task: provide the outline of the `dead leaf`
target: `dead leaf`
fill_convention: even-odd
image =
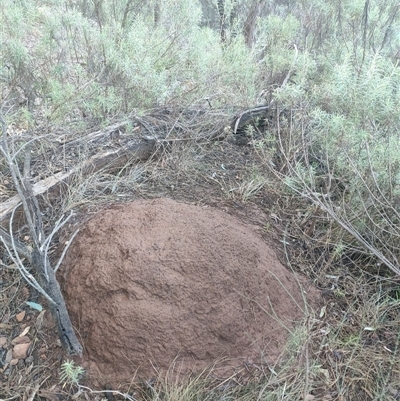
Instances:
[[[38,330],[42,328],[44,320],[44,318],[45,310],[44,310],[40,312],[36,319],[36,327]]]
[[[319,317],[321,318],[325,315],[326,309],[326,305],[322,307],[320,312]]]
[[[6,345],[7,341],[7,338],[5,337],[0,337],[0,347],[4,347],[2,346]]]
[[[306,396],[305,394],[304,401],[311,401],[315,399],[315,396],[310,394],[307,394]]]
[[[15,338],[11,341],[12,346],[13,345],[21,344],[25,343],[29,343],[30,342],[30,338],[27,336],[19,336]]]
[[[9,350],[8,351],[6,355],[5,362],[7,365],[12,359],[12,350],[11,349]]]
[[[27,299],[29,297],[30,293],[30,291],[28,287],[23,287],[21,291],[21,294],[24,299]]]
[[[30,328],[30,326],[27,326],[19,336],[19,337],[23,337],[24,336],[29,332]]]
[[[22,322],[23,318],[24,319],[26,312],[27,311],[23,311],[19,313],[16,316],[17,323],[18,321],[19,323]]]
[[[14,346],[12,353],[12,357],[15,359],[25,359],[27,356],[28,350],[31,344],[31,342],[28,343],[18,344]]]
[[[12,359],[10,362],[10,366],[14,366],[18,364],[18,359]]]

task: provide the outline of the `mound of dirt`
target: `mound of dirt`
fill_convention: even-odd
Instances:
[[[183,373],[203,369],[221,359],[219,374],[227,374],[246,363],[257,362],[273,362],[282,351],[288,331],[293,328],[295,320],[302,318],[304,305],[298,279],[281,264],[274,253],[252,226],[245,225],[235,218],[220,210],[179,203],[168,199],[137,201],[99,213],[85,225],[71,247],[63,265],[64,293],[73,323],[78,330],[84,344],[84,357],[89,367],[89,373],[100,378],[102,382],[116,383],[136,378],[147,379],[166,372],[173,363]],[[319,293],[312,288],[306,296],[315,299]]]

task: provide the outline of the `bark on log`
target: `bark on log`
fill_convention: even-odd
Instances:
[[[45,262],[42,253],[35,249],[32,254],[32,266],[38,274],[38,282],[47,294],[53,299],[54,303],[49,302],[48,304],[52,315],[55,322],[61,343],[68,355],[82,355],[82,347],[74,331],[59,284],[56,278],[55,273],[48,260]],[[47,264],[48,268],[45,268],[45,263]],[[47,276],[46,278],[45,272],[47,272]]]

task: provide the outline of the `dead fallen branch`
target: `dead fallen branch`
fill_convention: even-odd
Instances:
[[[102,152],[93,156],[88,160],[73,168],[65,172],[59,172],[38,182],[32,186],[32,192],[34,197],[57,189],[62,184],[68,184],[78,172],[84,176],[92,174],[102,169],[109,171],[114,171],[119,169],[129,162],[134,163],[148,160],[151,156],[155,149],[156,142],[152,139],[138,143],[132,143],[120,148]],[[14,209],[20,204],[21,200],[20,195],[18,194],[0,204],[0,225],[4,225]]]

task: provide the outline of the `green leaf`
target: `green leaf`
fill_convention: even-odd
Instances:
[[[38,310],[40,313],[43,309],[43,308],[40,304],[33,302],[31,302],[27,301],[26,304],[32,308]]]

